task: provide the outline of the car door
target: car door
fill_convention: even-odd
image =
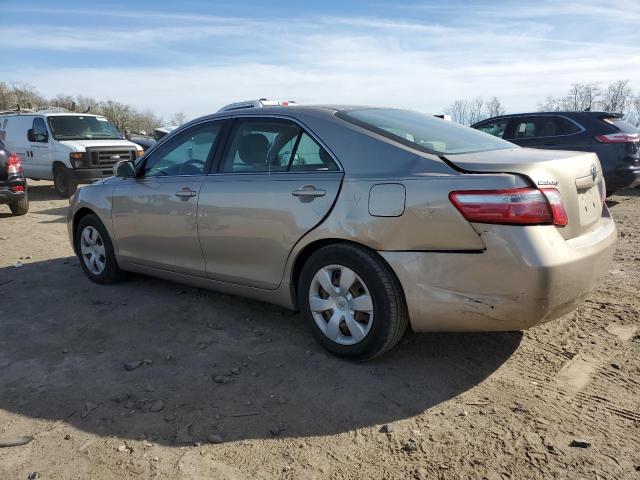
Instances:
[[[27,177],[44,178],[51,178],[52,165],[50,143],[50,136],[44,118],[40,117],[34,117],[31,129],[31,136],[27,138],[29,145],[27,151],[27,155],[30,161],[25,164],[24,170]]]
[[[223,129],[224,122],[203,122],[187,129],[168,139],[147,155],[139,166],[136,178],[121,179],[114,189],[112,211],[113,225],[120,260],[186,274],[205,276],[205,263],[197,232],[197,220],[198,196],[203,180],[208,169]]]
[[[319,223],[331,209],[339,190],[343,175],[337,163],[315,137],[292,121],[282,119],[253,117],[238,119],[215,172],[205,178],[201,189],[198,213],[198,229],[205,258],[207,275],[216,280],[267,289],[274,289],[281,283],[286,261],[293,247],[303,235]]]

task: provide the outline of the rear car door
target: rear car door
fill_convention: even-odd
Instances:
[[[207,275],[216,280],[266,289],[274,289],[281,283],[286,261],[293,247],[303,235],[319,223],[331,209],[340,188],[343,174],[336,162],[316,138],[291,120],[263,117],[251,117],[238,119],[215,171],[205,179],[201,189],[198,213],[198,230],[205,258]]]
[[[187,274],[205,276],[204,259],[197,232],[197,219],[198,195],[221,135],[224,123],[219,121],[196,124],[171,138],[144,157],[136,178],[125,178],[114,188],[112,213],[119,258],[124,261]]]

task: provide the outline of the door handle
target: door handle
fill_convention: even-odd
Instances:
[[[189,187],[185,187],[175,193],[175,196],[182,198],[186,198],[195,197],[197,192],[188,188]]]
[[[321,189],[317,189],[314,185],[305,185],[293,191],[292,194],[293,196],[310,198],[311,197],[321,197],[325,195],[326,191]]]

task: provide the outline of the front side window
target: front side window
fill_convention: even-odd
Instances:
[[[379,108],[367,108],[365,109],[345,110],[337,112],[338,117],[351,123],[415,149],[436,155],[468,153],[513,148],[519,148],[513,144],[480,131],[429,115],[406,110]]]
[[[502,119],[504,120],[499,120],[488,123],[483,124],[475,128],[483,132],[497,137],[501,139],[505,131],[508,123],[508,119]]]
[[[337,170],[337,166],[325,150],[297,125],[289,121],[277,119],[252,119],[240,121],[222,161],[221,172],[226,173],[267,173],[272,172]]]
[[[56,140],[88,140],[111,139],[123,139],[116,127],[105,117],[73,115],[49,116],[48,119],[49,125],[53,135]]]
[[[206,164],[213,154],[214,149],[221,127],[220,123],[209,123],[192,127],[166,142],[155,150],[144,160],[143,175],[147,177],[184,175],[201,175],[205,173]]]
[[[38,117],[34,119],[32,127],[34,137],[33,141],[37,142],[44,143],[48,142],[48,132],[43,118]]]

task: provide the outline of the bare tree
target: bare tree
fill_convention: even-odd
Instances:
[[[633,93],[628,80],[620,80],[608,85],[608,86],[603,92],[599,108],[605,111],[626,114],[629,112],[633,99]]]
[[[505,110],[498,98],[494,96],[489,101],[485,102],[482,96],[469,100],[456,100],[448,107],[444,111],[444,113],[451,116],[452,121],[465,125],[470,125],[490,117],[504,114]]]
[[[468,124],[469,106],[467,100],[455,100],[451,105],[444,110],[444,113],[451,116],[451,120],[457,123],[465,125]]]
[[[73,97],[69,95],[59,94],[48,102],[53,106],[64,108],[68,110],[74,110],[76,106],[76,103]]]
[[[176,125],[180,126],[181,125],[186,121],[186,116],[183,112],[179,111],[181,112],[176,112],[171,118],[170,122],[172,125]]]
[[[163,124],[163,119],[159,117],[149,110],[145,110],[143,111],[133,111],[128,128],[133,132],[149,134],[153,129],[157,128]]]
[[[98,112],[111,120],[118,129],[122,132],[129,128],[129,124],[131,123],[133,111],[130,106],[111,100],[106,100],[98,104]]]
[[[543,101],[538,103],[537,107],[539,111],[561,111],[563,108],[563,103],[562,98],[559,98],[551,96],[547,96]]]
[[[500,100],[494,96],[486,103],[485,109],[487,117],[493,117],[497,116],[504,115],[506,111]]]
[[[36,91],[35,87],[27,83],[13,82],[11,86],[10,90],[14,105],[18,105],[22,108],[37,108],[42,105],[46,104],[46,99]]]
[[[640,93],[639,93],[633,97],[631,103],[630,111],[628,114],[626,119],[631,123],[640,128]]]

